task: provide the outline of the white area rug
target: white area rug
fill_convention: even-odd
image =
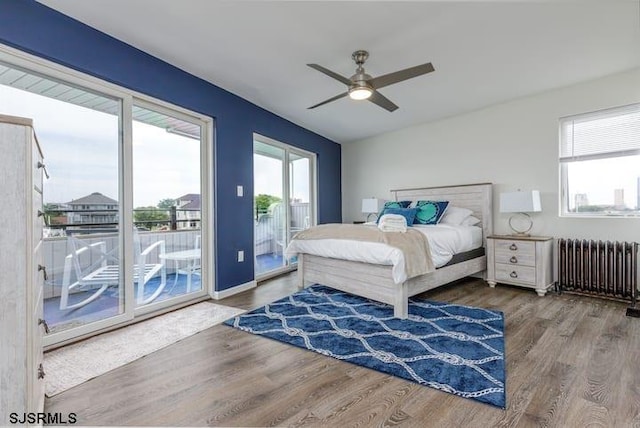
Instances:
[[[167,346],[243,312],[239,309],[208,302],[202,302],[197,304],[114,331],[110,332],[46,353],[44,357],[44,366],[46,374],[46,395],[50,397]]]

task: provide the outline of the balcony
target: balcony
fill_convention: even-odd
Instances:
[[[106,265],[118,266],[120,236],[118,232],[117,210],[90,212],[83,210],[80,217],[77,211],[70,213],[63,210],[47,212],[48,218],[53,217],[59,221],[49,222],[45,230],[42,246],[43,264],[46,268],[47,276],[43,289],[44,317],[53,332],[61,331],[91,322],[111,317],[123,312],[123,302],[124,290],[119,284],[117,267],[115,282],[108,285],[96,283],[69,288],[81,277]],[[159,272],[144,283],[144,298],[151,298],[154,303],[185,294],[202,290],[199,253],[201,235],[200,226],[200,212],[183,212],[173,210],[156,210],[169,220],[142,220],[135,223],[137,231],[134,235],[137,248],[135,255],[161,241],[162,245],[166,258],[157,251],[150,251],[144,260],[145,265],[162,265],[165,276],[164,283]],[[194,249],[198,251],[198,256],[188,260],[171,258],[170,254]],[[68,307],[61,309],[61,297],[64,285],[69,290]],[[72,257],[81,248],[101,248],[101,251],[81,251],[76,263],[71,263]],[[90,222],[61,222],[59,218],[70,219],[82,217]],[[95,294],[97,298],[77,307],[72,307]],[[189,270],[190,275],[185,275],[186,269],[196,267]],[[104,291],[96,293],[104,285]],[[158,290],[158,296],[152,296]]]

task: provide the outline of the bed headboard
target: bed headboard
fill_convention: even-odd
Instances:
[[[390,190],[394,201],[405,200],[413,200],[411,201],[424,200],[449,201],[450,205],[470,209],[473,211],[473,215],[482,221],[483,234],[486,244],[486,237],[493,233],[493,206],[492,183],[480,183],[476,184],[471,184],[405,189]]]

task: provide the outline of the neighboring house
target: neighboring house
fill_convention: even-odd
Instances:
[[[177,229],[187,229],[200,228],[201,210],[201,198],[200,194],[186,194],[176,199],[176,215]]]
[[[66,204],[71,211],[67,213],[67,225],[85,225],[108,224],[118,223],[118,201],[108,197],[98,192],[95,192],[91,194],[71,201]]]

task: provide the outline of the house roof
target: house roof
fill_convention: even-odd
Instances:
[[[118,201],[108,197],[98,192],[94,192],[89,195],[68,202],[69,205],[118,205]]]
[[[187,194],[177,198],[176,197],[176,202],[182,202],[182,204],[179,204],[179,208],[184,209],[192,209],[197,210],[201,209],[201,198],[200,194]]]

